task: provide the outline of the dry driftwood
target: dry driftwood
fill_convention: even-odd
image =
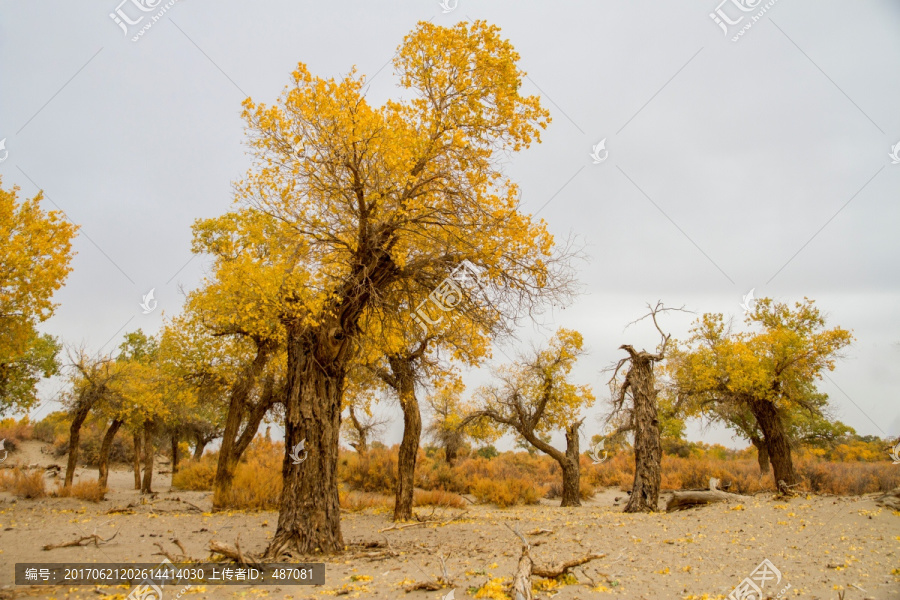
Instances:
[[[99,535],[95,534],[87,536],[83,536],[77,539],[62,543],[56,544],[50,544],[43,546],[42,550],[47,551],[54,549],[68,547],[80,547],[92,543],[97,546],[102,543],[106,543],[110,541],[118,535],[118,530],[114,535],[107,539],[103,539]]]
[[[383,533],[388,531],[399,530],[419,526],[431,524],[444,525],[448,524],[464,516],[469,511],[464,511],[449,519],[444,521],[431,520],[392,526],[379,530],[379,533]]]
[[[665,511],[670,512],[687,509],[692,507],[706,504],[731,500],[743,500],[741,495],[725,492],[718,490],[719,480],[711,477],[708,490],[695,490],[675,491],[667,503]]]
[[[209,544],[210,551],[215,554],[219,554],[231,559],[244,566],[251,566],[261,568],[260,560],[256,557],[250,554],[246,554],[241,551],[238,538],[234,546],[215,540],[211,540]]]
[[[880,505],[892,510],[896,510],[900,511],[900,487],[898,487],[876,499],[876,504]]]
[[[561,563],[553,567],[541,567],[537,565],[533,565],[532,570],[533,575],[549,579],[555,579],[570,572],[571,569],[585,564],[591,561],[604,558],[607,554],[591,554],[586,556]]]

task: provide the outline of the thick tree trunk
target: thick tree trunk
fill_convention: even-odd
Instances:
[[[781,417],[773,403],[763,399],[749,398],[748,404],[763,434],[765,443],[773,469],[777,489],[783,492],[781,482],[788,486],[793,486],[798,482],[793,468],[790,444]]]
[[[221,447],[219,451],[217,467],[214,483],[213,505],[214,509],[222,509],[228,505],[235,471],[242,452],[237,452],[236,446],[248,399],[257,379],[268,361],[270,354],[269,345],[258,342],[256,355],[253,362],[246,368],[239,379],[231,388],[229,404]],[[259,420],[255,423],[248,423],[247,428],[253,428],[254,435],[259,425]]]
[[[344,547],[340,524],[337,471],[341,410],[341,400],[345,374],[345,355],[349,353],[349,340],[336,333],[329,335],[319,331],[303,331],[292,323],[288,328],[287,361],[287,391],[285,399],[285,454],[282,470],[284,484],[276,532],[266,552],[266,557],[273,560],[286,555],[294,556],[315,553],[340,553]],[[304,439],[306,443],[306,458],[296,465],[290,456],[292,449]]]
[[[628,346],[626,350],[631,354],[631,364],[626,377],[630,386],[633,402],[634,441],[635,459],[635,474],[632,492],[624,512],[654,512],[658,510],[660,480],[661,447],[657,406],[657,390],[655,385],[653,356],[645,352],[636,352]]]
[[[201,459],[206,446],[208,443],[205,439],[198,435],[199,436],[195,436],[195,445],[192,457],[193,461],[198,461]]]
[[[75,413],[70,428],[68,456],[67,466],[64,483],[64,487],[70,487],[73,481],[77,461],[80,438],[80,430],[89,413],[92,403],[90,402],[81,402]]]
[[[141,494],[152,494],[152,481],[155,449],[153,439],[156,427],[152,421],[146,421],[144,425],[144,436],[143,443],[144,465],[143,480],[141,486]]]
[[[456,460],[458,456],[459,446],[453,443],[446,443],[445,446],[445,460],[451,467]]]
[[[172,459],[171,457],[172,464],[171,473],[173,477],[177,473],[178,461],[178,449],[179,437],[177,433],[173,432],[171,435],[171,449]]]
[[[356,417],[354,408],[351,404],[349,408],[349,414],[352,425],[357,435],[357,442],[351,444],[360,455],[366,454],[368,450],[368,431],[360,422]]]
[[[105,433],[101,445],[98,462],[98,484],[101,489],[106,489],[108,480],[108,465],[111,446],[116,434],[124,422],[120,419],[114,419],[110,424]]]
[[[561,464],[563,480],[561,507],[581,506],[580,491],[579,436],[578,431],[581,421],[571,425],[566,431],[566,460]]]
[[[760,475],[764,476],[769,473],[771,467],[770,466],[768,451],[764,440],[757,437],[752,437],[751,442],[757,450],[758,463],[760,471]]]
[[[134,453],[133,458],[134,482],[134,490],[141,490],[141,454],[142,450],[141,435],[141,429],[137,429],[133,434],[133,439]]]
[[[404,428],[403,437],[399,449],[397,486],[395,498],[394,521],[404,521],[413,519],[412,507],[413,503],[415,469],[422,427],[421,416],[417,399],[415,395],[413,370],[412,361],[401,358],[390,357],[390,361],[404,418]]]

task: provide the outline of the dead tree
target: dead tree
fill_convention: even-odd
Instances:
[[[684,310],[665,308],[660,300],[655,307],[648,305],[650,312],[628,326],[650,316],[662,339],[655,353],[635,350],[630,344],[619,346],[629,354],[617,363],[609,383],[613,397],[614,414],[627,409],[630,413],[628,421],[634,426],[635,475],[631,495],[624,512],[653,512],[658,510],[660,479],[661,447],[657,401],[658,391],[655,380],[655,365],[665,359],[665,352],[670,336],[662,331],[657,321],[657,314],[669,310]],[[627,369],[623,380],[619,383],[618,374],[627,364]],[[631,397],[631,406],[626,408],[626,397]]]
[[[369,415],[359,416],[356,411],[352,403],[349,407],[349,418],[347,430],[350,444],[360,455],[365,455],[368,450],[370,440],[388,423],[388,419],[379,419]]]

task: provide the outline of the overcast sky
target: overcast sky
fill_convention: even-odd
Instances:
[[[698,312],[722,312],[742,318],[741,297],[749,291],[789,303],[812,297],[835,324],[852,330],[857,341],[819,387],[829,394],[837,416],[862,434],[900,436],[900,167],[889,156],[900,135],[900,2],[885,0],[858,2],[777,0],[770,6],[756,0],[741,0],[676,2],[549,2],[446,0],[446,11],[437,0],[391,2],[201,1],[116,0],[79,2],[0,2],[0,129],[2,186],[19,185],[25,198],[44,190],[46,209],[59,208],[81,227],[71,274],[55,298],[61,305],[42,330],[97,351],[115,349],[126,330],[157,331],[164,315],[179,312],[183,289],[195,288],[208,264],[190,254],[191,222],[230,210],[232,182],[241,178],[249,166],[240,111],[243,98],[274,103],[299,61],[319,76],[340,77],[354,66],[370,80],[369,101],[377,105],[399,94],[389,61],[402,39],[420,19],[447,26],[479,18],[498,25],[520,54],[526,93],[540,94],[553,119],[540,144],[514,157],[507,171],[522,187],[524,210],[542,217],[559,240],[577,235],[590,261],[576,265],[585,291],[567,310],[547,314],[541,327],[522,330],[522,340],[546,339],[560,325],[581,330],[591,351],[574,374],[578,383],[591,383],[601,401],[607,396],[605,368],[622,356],[619,344],[653,347],[659,339],[649,322],[623,329],[657,299]],[[692,315],[664,316],[662,323],[676,337],[685,338]],[[692,426],[691,438],[742,446],[725,431],[702,432]],[[144,315],[139,302],[152,287],[159,306]],[[399,441],[399,410],[386,406],[395,417],[385,441]],[[591,157],[592,146],[605,139],[607,157],[597,165]],[[600,403],[586,419],[587,434],[597,433]],[[52,400],[62,381],[42,385],[43,399]],[[163,14],[134,42],[131,38],[161,10]],[[51,400],[38,409],[37,418],[56,408]]]

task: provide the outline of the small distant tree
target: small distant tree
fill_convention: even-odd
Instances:
[[[791,455],[790,415],[805,411],[810,414],[822,414],[821,395],[816,391],[815,382],[823,373],[834,369],[836,359],[853,338],[850,332],[839,327],[826,330],[824,317],[808,297],[793,306],[763,298],[744,321],[755,329],[741,333],[733,332],[721,314],[705,314],[696,322],[686,343],[673,352],[668,364],[679,399],[697,414],[713,414],[717,411],[735,415],[745,410],[751,414],[762,435],[779,491],[784,493],[797,483]]]
[[[426,402],[432,413],[432,420],[426,429],[426,433],[433,442],[444,449],[444,457],[448,464],[452,465],[466,442],[466,434],[464,429],[460,427],[463,417],[463,408],[461,400],[461,395],[465,387],[460,378],[454,377],[438,385],[426,398]]]
[[[583,338],[577,331],[559,329],[546,348],[509,366],[498,369],[495,374],[500,383],[481,387],[476,393],[475,403],[479,407],[464,418],[463,425],[483,425],[485,420],[498,427],[500,432],[514,432],[540,451],[552,457],[561,466],[563,482],[561,506],[580,506],[579,428],[584,419],[577,418],[582,409],[589,408],[595,399],[588,385],[577,386],[568,382],[568,376],[576,361],[583,353]],[[565,451],[558,450],[542,438],[560,427],[565,431],[566,446]]]

